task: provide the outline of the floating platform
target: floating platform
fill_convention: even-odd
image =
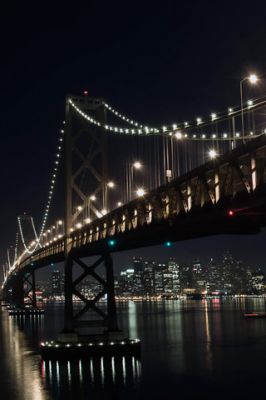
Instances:
[[[262,312],[254,312],[252,313],[245,313],[244,316],[246,318],[266,318],[266,313]]]
[[[41,354],[43,359],[49,360],[70,359],[85,358],[93,356],[99,357],[104,356],[133,356],[140,357],[141,343],[139,339],[124,339],[126,340],[102,341],[80,342],[65,343],[57,341],[41,342]]]
[[[38,315],[42,315],[46,312],[45,311],[44,309],[36,309],[26,308],[24,309],[11,309],[8,311],[10,316],[21,316],[19,315],[27,316]]]

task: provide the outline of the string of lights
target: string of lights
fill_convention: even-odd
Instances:
[[[43,236],[49,214],[50,209],[55,187],[62,152],[64,136],[64,128],[60,129],[55,160],[54,161],[54,166],[52,170],[51,182],[50,184],[47,203],[45,209],[44,215],[42,220],[40,232],[38,237],[34,222],[32,217],[30,218],[35,240],[32,241],[30,245],[27,245],[23,232],[21,221],[21,219],[19,216],[17,221],[18,223],[19,232],[16,237],[15,254],[13,264],[10,261],[9,249],[7,253],[9,272],[12,272],[16,266],[27,254],[33,254],[38,247],[42,248],[41,240]],[[19,233],[21,238],[24,250],[18,257],[18,241]],[[63,125],[66,123],[63,121]],[[7,279],[7,272],[6,277]]]
[[[185,122],[182,124],[178,124],[166,125],[160,128],[152,128],[148,126],[144,126],[133,121],[116,111],[108,105],[107,109],[111,110],[116,115],[130,124],[133,124],[139,128],[130,128],[120,127],[104,124],[103,124],[80,109],[70,98],[69,103],[76,111],[80,115],[89,122],[106,130],[118,134],[141,135],[164,135],[175,136],[179,139],[194,140],[220,140],[224,141],[233,139],[231,134],[224,132],[219,134],[217,133],[192,133],[188,132],[188,128],[198,129],[203,127],[215,125],[217,122],[221,122],[230,117],[236,117],[241,115],[241,111],[240,107],[233,108],[229,108],[227,112],[217,113],[212,113],[209,118],[204,121],[200,117],[196,118],[196,121],[189,122]],[[266,104],[266,98],[260,98],[255,101],[249,100],[246,107],[242,110],[246,112],[251,109],[255,109]],[[236,132],[233,138],[235,140],[243,140],[242,135],[238,132]],[[250,131],[249,135],[254,137],[258,136],[257,132]],[[104,103],[105,107],[108,103]],[[263,131],[258,134],[264,133]]]
[[[37,235],[37,234],[34,222],[32,217],[27,218],[30,220],[33,232],[34,232],[35,239],[31,242],[30,246],[27,245],[26,242],[23,232],[21,221],[21,217],[19,215],[18,220],[18,225],[21,239],[26,253],[31,254],[40,246],[39,239]],[[33,246],[35,246],[31,249],[29,248]]]
[[[42,222],[39,236],[39,240],[41,240],[43,233],[45,229],[52,201],[56,183],[60,162],[61,157],[62,153],[64,136],[64,129],[62,128],[59,133],[60,133],[58,140],[56,156],[54,162],[54,166],[52,172],[51,181],[48,196],[48,198]],[[63,121],[63,126],[65,123],[65,121]]]
[[[113,113],[115,116],[121,119],[131,125],[135,126],[139,128],[145,128],[144,125],[143,125],[120,113],[108,104],[107,103],[103,103],[106,109]]]

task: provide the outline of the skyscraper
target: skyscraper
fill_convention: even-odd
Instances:
[[[58,269],[54,269],[52,273],[52,295],[55,296],[60,296],[62,294],[61,287],[60,271]]]

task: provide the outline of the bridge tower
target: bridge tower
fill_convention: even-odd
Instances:
[[[65,139],[64,156],[65,176],[65,295],[64,335],[74,333],[76,329],[96,327],[100,326],[108,332],[118,332],[114,291],[113,263],[111,254],[105,251],[91,264],[87,264],[86,260],[81,260],[77,251],[72,248],[71,232],[77,229],[95,217],[98,218],[101,211],[108,208],[107,195],[108,172],[107,167],[107,140],[105,132],[99,126],[90,124],[74,109],[73,104],[83,111],[102,123],[106,124],[106,111],[102,99],[91,98],[86,95],[82,96],[75,96],[69,95],[66,102]],[[93,299],[88,299],[80,292],[79,285],[89,276],[98,282],[100,287],[99,292]],[[78,297],[83,303],[84,307],[75,314],[73,307],[73,296]],[[105,311],[98,307],[97,302],[105,296],[107,297],[107,306]],[[96,271],[103,264],[105,271],[105,277],[100,276]],[[82,272],[77,278],[77,272],[81,268]],[[94,314],[93,319],[90,313]]]

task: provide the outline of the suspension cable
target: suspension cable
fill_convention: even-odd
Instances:
[[[185,122],[183,126],[176,124],[169,125],[158,128],[151,128],[147,126],[143,128],[130,128],[120,127],[104,124],[100,122],[83,111],[70,99],[68,99],[69,103],[76,111],[80,115],[90,123],[117,134],[138,135],[170,135],[168,136],[176,135],[178,139],[197,140],[214,140],[230,141],[233,139],[227,133],[223,133],[220,137],[217,133],[209,134],[192,134],[188,132],[188,129],[194,128],[198,129],[202,127],[210,126],[218,122],[222,122],[231,117],[241,116],[241,110],[239,107],[233,110],[231,107],[227,113],[215,114],[211,114],[211,118],[205,121],[198,117],[195,122]],[[247,107],[243,108],[243,112],[247,112],[261,107],[266,104],[266,98],[260,98],[250,103]],[[243,140],[240,134],[236,134],[234,138],[236,140]],[[257,136],[252,132],[253,137]]]

